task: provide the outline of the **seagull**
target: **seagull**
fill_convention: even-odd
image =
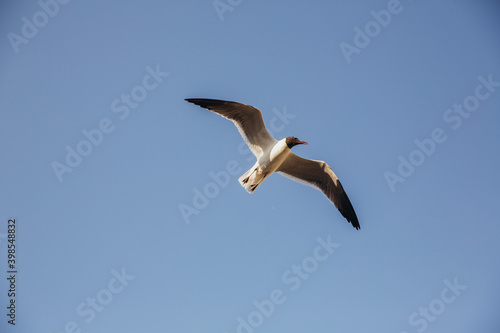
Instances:
[[[360,229],[360,225],[352,205],[340,181],[328,164],[323,161],[306,159],[298,156],[291,152],[291,148],[301,144],[308,145],[308,143],[291,136],[282,139],[278,141],[266,130],[261,111],[252,106],[236,102],[212,99],[190,98],[186,101],[207,109],[232,121],[250,149],[257,159],[256,163],[237,180],[249,193],[253,193],[262,182],[273,173],[277,172],[291,179],[322,191],[335,206],[349,223],[356,229]]]

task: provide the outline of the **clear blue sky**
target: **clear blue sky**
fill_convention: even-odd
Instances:
[[[40,1],[0,5],[0,184],[1,332],[257,332],[456,332],[497,332],[500,327],[499,221],[500,81],[499,4],[494,1],[348,1],[336,2],[219,0],[188,1]],[[239,185],[236,179],[254,163],[231,122],[184,101],[191,96],[239,101],[258,107],[277,138],[294,135],[310,144],[293,148],[299,156],[327,161],[341,180],[359,217],[361,230],[355,231],[320,192],[274,174],[251,196]],[[8,325],[7,219],[16,218],[16,326]]]

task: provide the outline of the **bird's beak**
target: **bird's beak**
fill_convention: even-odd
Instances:
[[[303,144],[308,145],[308,143],[304,141],[300,141],[299,139],[299,144]]]

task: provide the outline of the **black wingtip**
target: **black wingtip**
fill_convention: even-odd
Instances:
[[[209,99],[197,98],[186,98],[185,101],[194,104],[203,108],[207,108],[212,104],[209,102],[213,101]]]
[[[360,225],[358,219],[350,201],[346,194],[347,207],[343,207],[339,210],[344,218],[357,230],[361,229],[360,228]]]
[[[353,209],[352,214],[354,215],[350,218],[352,219],[348,219],[348,223],[349,221],[355,229],[358,230],[360,229],[360,225],[356,215]]]
[[[206,109],[212,110],[212,109],[217,107],[222,106],[233,103],[238,104],[242,104],[240,103],[229,101],[216,99],[198,98],[188,98],[184,100]]]
[[[204,108],[209,108],[207,107],[219,105],[225,102],[225,101],[211,99],[199,98],[188,98],[184,100]]]

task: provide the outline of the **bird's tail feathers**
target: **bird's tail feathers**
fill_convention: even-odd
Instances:
[[[266,176],[266,175],[261,172],[254,166],[247,171],[238,179],[239,183],[243,186],[248,193],[253,193],[260,184],[265,180]]]

